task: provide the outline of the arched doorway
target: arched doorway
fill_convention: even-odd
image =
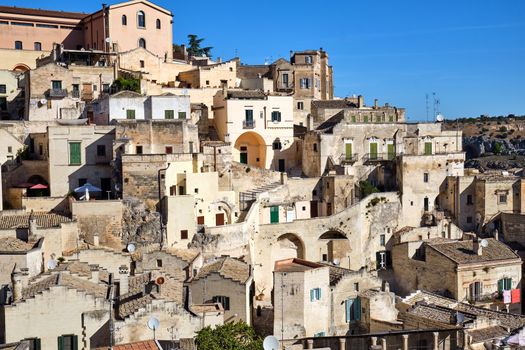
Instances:
[[[233,154],[233,159],[247,165],[258,167],[265,168],[266,164],[266,144],[264,140],[258,133],[251,131],[244,133],[238,137],[235,143]]]
[[[349,241],[345,233],[337,230],[329,230],[321,235],[318,239],[321,243],[321,253],[320,260],[323,261],[330,262],[336,265],[341,265],[345,267],[349,267],[348,254],[350,250],[350,246]]]
[[[296,235],[292,233],[287,233],[282,235],[278,238],[274,249],[273,256],[275,261],[292,258],[297,258],[304,259],[305,255],[304,244],[300,238]]]
[[[24,64],[20,63],[16,65],[15,66],[12,70],[14,70],[13,71],[22,73],[30,70],[30,67]]]

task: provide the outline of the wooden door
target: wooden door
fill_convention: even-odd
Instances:
[[[311,201],[310,206],[310,217],[313,218],[318,217],[318,201],[314,200],[315,201]]]
[[[220,214],[216,214],[216,226],[220,226],[224,225],[224,213],[218,213]]]

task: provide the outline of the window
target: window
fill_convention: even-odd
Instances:
[[[199,193],[199,189],[198,188],[194,188],[194,193],[197,194]]]
[[[43,154],[43,145],[41,142],[38,147],[39,151],[39,155],[42,156]]]
[[[58,338],[58,350],[77,350],[78,348],[78,337],[75,335],[63,335],[59,337]]]
[[[55,90],[61,90],[62,88],[62,81],[58,80],[53,80],[52,83],[52,89]]]
[[[317,143],[314,143],[313,146],[313,151],[315,152],[319,151],[317,149]]]
[[[174,110],[165,110],[165,119],[174,119]]]
[[[163,262],[162,259],[157,259],[156,262],[156,267],[161,267],[163,266]]]
[[[226,296],[214,296],[212,299],[213,302],[222,304],[224,310],[226,311],[230,310],[230,298]]]
[[[424,154],[427,155],[432,155],[432,142],[425,142],[424,147]]]
[[[354,123],[356,122],[356,117],[357,116],[353,115],[351,117],[351,122]]]
[[[469,205],[473,205],[473,199],[472,195],[467,195],[467,203],[465,204]]]
[[[4,84],[0,84],[0,93],[2,94],[6,94],[6,85]]]
[[[23,46],[22,41],[15,41],[15,49],[18,50],[22,50],[23,48]]]
[[[283,86],[287,88],[289,84],[289,77],[288,73],[283,73]]]
[[[105,157],[106,155],[106,146],[104,145],[97,145],[97,156],[101,157]]]
[[[429,173],[424,173],[423,180],[426,184],[427,183],[429,182]]]
[[[138,43],[140,48],[142,48],[146,49],[146,40],[142,38],[140,38]]]
[[[429,199],[430,198],[426,197],[424,199],[424,211],[427,212],[429,211]]]
[[[321,298],[321,288],[315,288],[310,290],[310,298],[311,302],[320,300]]]
[[[361,317],[361,307],[360,298],[356,298],[354,299],[347,299],[345,302],[345,318],[347,323],[349,323],[353,321],[359,321]]]
[[[41,42],[34,42],[34,50],[36,51],[40,51],[42,50],[42,46]]]
[[[303,89],[309,89],[310,87],[310,79],[308,78],[301,78],[300,81],[300,88]]]
[[[156,27],[157,29],[161,29],[161,23],[160,19],[157,19],[156,22]]]
[[[363,118],[363,122],[366,123],[368,122],[368,115],[364,115]]]
[[[126,15],[122,15],[121,22],[122,20],[122,25],[125,26],[127,25],[127,17]]]
[[[32,338],[28,339],[23,339],[29,342],[29,346],[28,350],[40,350],[41,348],[41,342],[40,338]]]
[[[0,111],[6,111],[7,109],[7,98],[5,97],[0,97]]]
[[[145,68],[145,64],[144,60],[140,60],[140,68]]]
[[[479,300],[482,295],[482,283],[480,282],[474,282],[469,285],[469,298],[474,301]]]
[[[280,150],[282,149],[282,145],[280,141],[280,139],[279,141],[278,139],[274,141],[272,145],[272,149],[275,150]]]
[[[467,218],[466,216],[466,221],[469,225],[470,224],[474,221],[473,220],[472,216],[468,216]]]
[[[137,145],[136,148],[136,154],[143,154],[143,146]]]
[[[70,142],[69,145],[69,165],[80,165],[81,163],[81,143],[79,142]]]
[[[8,146],[7,148],[7,152],[10,153],[12,153],[12,146]]]
[[[380,246],[384,247],[386,244],[386,236],[385,234],[381,234],[380,237]]]
[[[186,112],[178,112],[178,119],[186,119]]]
[[[323,337],[325,336],[325,332],[318,332],[314,334],[314,337]]]
[[[126,109],[126,119],[135,119],[135,110],[128,109],[127,111]]]
[[[184,240],[188,239],[188,230],[182,230],[180,231],[181,235],[181,240]]]
[[[248,121],[253,121],[253,110],[249,109],[246,109],[245,112],[245,120]]]
[[[204,225],[205,221],[205,220],[204,216],[198,216],[197,219],[197,224],[200,225]]]
[[[173,152],[173,147],[171,146],[166,146],[165,149],[165,153],[168,154],[172,154]]]
[[[313,58],[312,60],[312,56],[306,56],[305,59],[306,64],[312,64]]]
[[[297,109],[299,110],[303,110],[304,108],[304,102],[297,102]]]
[[[281,120],[281,112],[279,111],[272,111],[271,116],[272,123],[273,122],[280,122]]]
[[[354,291],[359,292],[359,283],[357,282],[355,283],[354,284]]]
[[[137,14],[137,26],[140,28],[145,28],[145,13],[143,11],[139,11]]]
[[[394,120],[394,116],[393,115],[389,115],[389,122],[393,122]]]
[[[498,197],[498,204],[506,204],[507,202],[507,194],[499,194]]]
[[[385,269],[391,267],[391,255],[389,251],[380,251],[376,252],[376,267],[378,270]]]
[[[500,295],[504,292],[502,291],[507,291],[512,289],[512,279],[510,278],[503,278],[498,281],[498,291]]]

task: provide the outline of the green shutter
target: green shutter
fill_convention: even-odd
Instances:
[[[378,153],[378,147],[377,143],[370,143],[370,159],[377,159]]]
[[[186,119],[186,112],[178,112],[178,119]]]
[[[71,165],[80,165],[81,163],[81,143],[79,142],[70,142],[69,145],[70,156],[69,163]]]
[[[58,348],[58,350],[64,350],[64,341],[63,336],[61,336],[57,338]]]
[[[388,156],[388,160],[390,160],[394,159],[395,154],[394,145],[395,144],[388,144],[387,147]]]
[[[353,157],[352,152],[352,143],[346,143],[345,146],[345,156],[346,160],[352,160]]]
[[[353,303],[354,300],[353,299],[349,299],[345,301],[345,319],[348,324],[351,320],[351,310]]]
[[[126,114],[127,119],[135,119],[135,110],[128,110],[127,109]]]
[[[361,304],[360,299],[361,298],[357,297],[354,302],[353,304],[354,310],[354,320],[360,320],[361,316]]]
[[[272,224],[275,223],[279,223],[279,206],[272,206],[270,209],[270,220]]]
[[[253,121],[253,110],[245,110],[245,120],[248,121]]]
[[[35,346],[35,350],[41,350],[41,339],[39,338],[35,338],[34,342]]]
[[[78,337],[77,335],[73,335],[72,338],[72,350],[78,350]]]
[[[351,117],[351,122],[354,123],[356,122],[356,117],[357,116],[353,115]]]
[[[321,288],[317,288],[318,292],[318,300],[322,299],[321,298]]]
[[[312,303],[314,300],[314,289],[311,289],[310,292],[310,299]]]
[[[165,110],[165,119],[174,119],[174,111],[172,110]]]
[[[381,267],[380,263],[381,261],[381,259],[380,252],[376,252],[376,268],[378,271]]]
[[[425,142],[425,155],[432,155],[432,143],[430,142]]]
[[[503,292],[504,288],[504,281],[505,280],[502,279],[498,280],[498,292],[501,294]]]

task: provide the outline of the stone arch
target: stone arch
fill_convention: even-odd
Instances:
[[[306,254],[305,253],[305,247],[304,243],[301,238],[297,235],[293,233],[287,233],[282,235],[277,238],[276,246],[274,249],[274,261],[290,258],[297,258],[304,259]]]
[[[346,233],[338,229],[329,229],[320,235],[318,239],[321,247],[321,252],[320,261],[324,261],[333,263],[338,265],[342,265],[345,267],[349,267],[348,253],[350,250],[350,243]]]
[[[265,168],[266,164],[266,143],[262,136],[257,133],[252,131],[248,131],[240,135],[235,142],[233,158],[235,160],[248,165],[263,168]]]
[[[17,63],[12,70],[16,72],[20,72],[22,73],[30,70],[30,67],[25,64],[21,63]]]

